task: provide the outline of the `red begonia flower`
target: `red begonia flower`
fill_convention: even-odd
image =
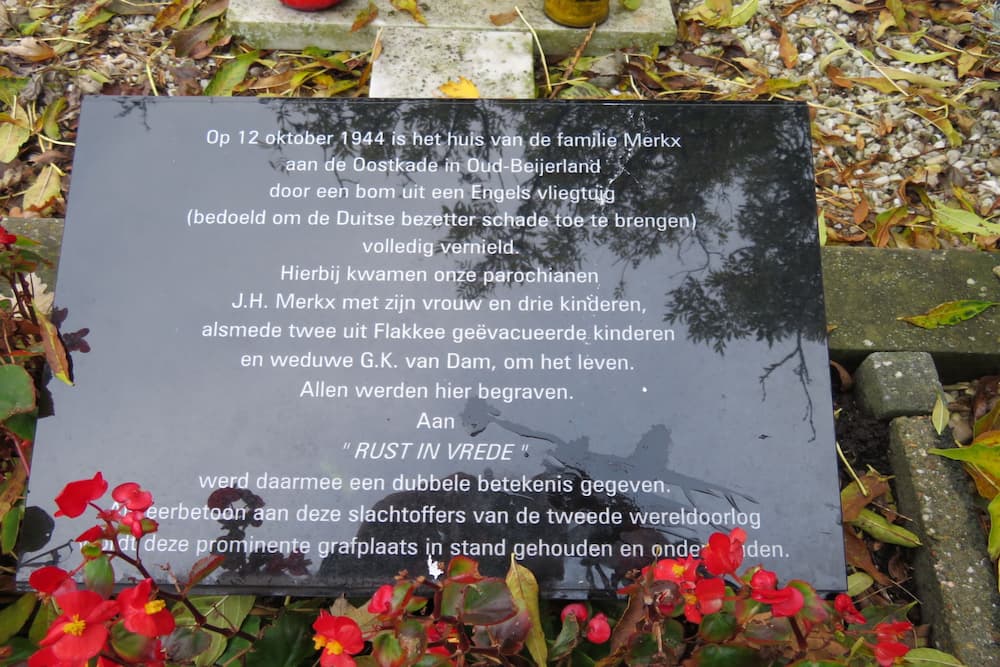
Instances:
[[[703,548],[701,554],[704,564],[708,571],[717,576],[730,575],[735,575],[737,570],[742,563],[743,557],[743,547],[747,536],[745,531],[738,527],[731,530],[729,535],[714,533],[710,536],[708,545]]]
[[[781,589],[768,589],[764,588],[754,589],[751,593],[752,599],[770,606],[772,615],[776,617],[786,617],[793,616],[803,608],[805,600],[803,594],[796,588],[789,586]]]
[[[836,596],[834,603],[834,608],[848,623],[861,624],[866,623],[866,619],[855,606],[852,600],[848,595],[841,593]]]
[[[690,592],[684,593],[685,603],[685,618],[692,623],[700,623],[704,615],[715,613],[722,608],[725,595],[725,583],[720,579],[706,578],[698,581]]]
[[[907,654],[910,650],[908,646],[900,642],[894,641],[880,641],[873,648],[874,655],[878,663],[882,667],[890,667],[896,664],[901,664],[901,658]]]
[[[28,662],[28,667],[79,667],[81,662],[75,661],[65,662],[56,657],[50,646],[37,651],[30,656]]]
[[[380,587],[375,593],[368,604],[367,609],[369,613],[378,614],[388,614],[392,609],[392,602],[394,591],[394,585],[387,584]]]
[[[771,606],[772,616],[781,617],[793,616],[804,607],[804,597],[800,591],[793,587],[777,588],[778,579],[776,574],[765,569],[761,568],[752,575],[750,584],[752,589],[751,594],[752,599]]]
[[[565,623],[566,619],[570,614],[574,615],[578,623],[582,624],[586,622],[589,616],[589,613],[585,605],[578,603],[570,603],[563,608],[560,615],[561,621]]]
[[[753,573],[750,583],[752,590],[776,590],[778,579],[775,573],[762,568]]]
[[[338,4],[342,0],[281,0],[282,4],[296,10],[305,11],[317,11],[329,8]]]
[[[0,226],[0,244],[6,245],[8,246],[16,242],[17,236],[8,232],[4,227]]]
[[[653,576],[656,581],[669,581],[677,583],[686,582],[693,582],[697,580],[697,570],[700,564],[699,560],[688,556],[685,560],[671,559],[664,559],[656,562],[653,566]]]
[[[29,584],[38,592],[41,599],[46,599],[76,590],[76,583],[69,573],[61,568],[54,566],[46,566],[34,571],[29,577]]]
[[[139,538],[149,533],[155,532],[158,528],[158,523],[145,517],[143,511],[131,511],[123,514],[120,518],[121,523],[129,528],[131,533],[134,537]]]
[[[162,599],[150,599],[153,583],[151,579],[145,579],[133,588],[123,590],[118,596],[119,605],[125,628],[131,632],[148,637],[156,637],[170,634],[175,629],[175,620]]]
[[[101,472],[97,472],[92,479],[74,481],[66,485],[60,494],[56,497],[55,501],[59,508],[55,513],[55,517],[66,516],[73,519],[83,514],[89,503],[99,498],[106,492],[108,485],[104,479]]]
[[[112,492],[112,498],[119,503],[123,505],[129,510],[143,512],[148,509],[153,503],[153,499],[150,492],[142,489],[137,483],[131,482],[126,482],[116,487]]]
[[[75,542],[94,542],[103,539],[105,536],[105,529],[101,526],[97,526],[95,525],[80,535],[75,540]]]
[[[603,644],[611,637],[611,629],[608,621],[606,615],[602,613],[597,613],[587,624],[585,634],[586,638],[591,642],[597,644]]]
[[[344,616],[334,616],[324,610],[313,624],[313,628],[316,632],[313,638],[316,649],[321,650],[320,661],[321,667],[355,667],[355,662],[351,655],[360,652],[364,647],[364,642],[360,628],[354,620]]]
[[[885,622],[877,624],[874,629],[877,636],[880,641],[892,641],[897,639],[914,628],[912,624],[906,621],[898,621],[896,622]]]
[[[119,609],[116,602],[103,599],[99,594],[85,589],[62,594],[55,597],[56,603],[63,612],[51,625],[46,635],[38,644],[44,648],[50,648],[53,655],[60,661],[79,664],[98,654],[104,647],[109,635],[105,622],[114,616]]]

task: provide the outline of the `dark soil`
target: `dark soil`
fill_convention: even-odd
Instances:
[[[835,390],[834,397],[835,425],[835,435],[847,461],[860,476],[871,466],[884,475],[891,474],[888,455],[889,431],[889,423],[866,415],[857,404],[856,398],[852,392]],[[842,470],[843,484],[850,481],[849,475]]]

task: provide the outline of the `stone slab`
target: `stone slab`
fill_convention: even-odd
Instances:
[[[382,34],[382,52],[373,64],[369,95],[375,98],[441,98],[440,85],[463,77],[474,83],[481,98],[505,98],[526,99],[535,98],[532,39],[530,33],[462,30],[438,30],[435,39],[428,40],[425,33],[411,28],[385,28]]]
[[[855,373],[856,388],[855,392],[863,408],[870,414],[879,419],[889,419],[901,416],[927,415],[931,413],[940,390],[940,385],[932,356],[925,352],[878,352],[868,356]]]
[[[890,433],[890,458],[895,481],[896,495],[901,513],[913,519],[913,528],[925,546],[915,550],[915,577],[924,622],[930,623],[932,646],[954,654],[967,666],[1000,666],[1000,605],[995,568],[988,558],[986,541],[973,500],[976,490],[959,463],[930,453],[928,449],[953,447],[949,431],[937,435],[928,417],[901,417],[893,420]]]
[[[448,0],[423,7],[427,25],[420,25],[408,14],[394,10],[384,1],[379,3],[380,17],[364,28],[352,33],[350,29],[357,13],[368,5],[368,0],[346,0],[335,7],[321,12],[298,12],[283,6],[276,0],[230,0],[227,21],[231,30],[258,48],[300,49],[309,46],[338,50],[365,51],[372,49],[378,30],[383,27],[407,27],[419,32],[428,43],[446,39],[437,30],[474,30],[494,32],[529,32],[525,23],[518,18],[504,25],[493,25],[489,15],[510,13],[515,3],[486,2],[482,0]],[[669,0],[644,0],[640,8],[634,11],[625,10],[617,0],[612,0],[609,19],[598,27],[585,52],[600,55],[622,48],[647,49],[660,44],[672,44],[676,38],[676,26]],[[582,42],[588,31],[559,26],[544,15],[542,0],[531,0],[531,3],[519,3],[525,20],[535,29],[546,56],[573,53]]]
[[[168,562],[180,573],[211,552],[226,559],[204,584],[217,590],[370,593],[400,569],[428,575],[459,552],[482,559],[485,572],[505,572],[511,555],[524,559],[549,597],[614,596],[627,571],[658,558],[692,554],[714,530],[746,526],[748,558],[828,591],[844,586],[845,574],[806,104],[663,104],[654,102],[97,97],[83,101],[60,271],[59,302],[69,308],[67,327],[90,327],[88,353],[74,356],[76,387],[51,386],[56,416],[39,422],[28,502],[52,516],[53,500],[68,480],[91,476],[96,460],[110,484],[139,480],[154,494],[162,541],[145,540],[142,547],[151,572]],[[80,552],[67,546],[92,520],[56,520],[50,543],[28,553],[20,572],[55,562],[74,568]],[[150,209],[149,199],[165,189],[179,194]]]
[[[965,299],[976,299],[1000,302],[1000,279],[993,272],[1000,264],[1000,254],[954,250],[931,251],[828,247],[823,252],[824,282],[828,324],[834,328],[829,337],[831,357],[853,369],[870,353],[878,351],[927,351],[934,357],[943,383],[1000,372],[1000,307],[991,308],[976,317],[954,326],[927,330],[901,321],[897,317],[921,314],[944,302]]]

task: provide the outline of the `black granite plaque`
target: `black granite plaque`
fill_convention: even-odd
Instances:
[[[52,516],[55,496],[66,482],[102,471],[112,485],[134,480],[153,491],[160,531],[141,543],[144,560],[182,572],[210,553],[226,555],[225,565],[205,582],[219,589],[295,592],[370,591],[401,569],[425,575],[455,554],[473,555],[500,574],[512,554],[532,568],[548,595],[600,595],[616,590],[628,570],[660,557],[694,553],[712,531],[740,525],[748,531],[747,559],[825,589],[842,588],[845,579],[806,106],[794,105],[100,98],[84,103],[59,277],[58,304],[70,309],[65,329],[89,328],[90,353],[75,355],[76,388],[51,384],[56,416],[40,421],[28,503]],[[94,522],[58,518],[48,543],[24,555],[21,578],[43,564],[76,565],[79,555],[72,539]]]

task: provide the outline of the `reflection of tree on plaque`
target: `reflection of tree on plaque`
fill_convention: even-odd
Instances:
[[[524,477],[531,489],[505,488],[504,476],[487,468],[478,475],[455,473],[438,478],[468,481],[472,492],[419,490],[392,493],[372,505],[370,509],[395,521],[364,521],[353,539],[360,543],[417,545],[418,554],[380,556],[379,566],[385,576],[404,569],[414,574],[428,571],[427,559],[444,561],[459,553],[480,559],[485,568],[504,568],[516,544],[541,551],[523,557],[542,585],[555,585],[571,576],[580,576],[595,593],[613,594],[630,570],[647,565],[665,545],[694,545],[700,543],[709,528],[728,528],[737,523],[643,521],[643,517],[683,513],[712,517],[737,516],[741,504],[757,502],[752,498],[733,489],[671,471],[667,466],[672,440],[666,426],[652,425],[627,457],[591,452],[587,437],[570,441],[504,418],[499,410],[479,398],[468,399],[460,417],[467,435],[476,436],[492,426],[522,439],[539,441],[549,446],[544,457],[539,458],[537,474]],[[362,580],[374,574],[364,562],[349,555],[325,557],[317,574],[320,579],[336,576]],[[475,522],[475,512],[505,512],[511,522],[492,525]],[[578,524],[569,518],[576,512],[589,512],[603,517],[618,516],[620,520]],[[541,518],[535,524],[514,521],[523,512],[535,512]],[[641,545],[642,555],[622,556],[622,546]],[[587,554],[560,555],[582,545],[590,549]],[[428,545],[443,545],[444,552],[428,555]],[[431,520],[410,521],[404,517],[434,516]],[[497,483],[486,491],[479,485]],[[453,520],[460,511],[461,523]],[[516,523],[516,531],[507,527]]]
[[[499,410],[481,399],[469,399],[461,416],[463,425],[469,429],[470,435],[478,435],[492,423],[523,438],[537,439],[551,443],[555,448],[548,453],[545,465],[549,470],[571,470],[588,477],[596,474],[611,473],[624,480],[651,476],[667,485],[679,488],[692,506],[698,506],[693,494],[701,494],[717,498],[724,497],[735,508],[739,507],[737,498],[756,503],[755,499],[726,487],[674,472],[668,468],[669,453],[674,445],[668,428],[661,424],[653,425],[642,437],[631,454],[627,458],[590,451],[589,440],[586,436],[567,442],[554,435],[542,432],[502,418]],[[666,504],[676,507],[680,506],[679,502],[670,500]]]

